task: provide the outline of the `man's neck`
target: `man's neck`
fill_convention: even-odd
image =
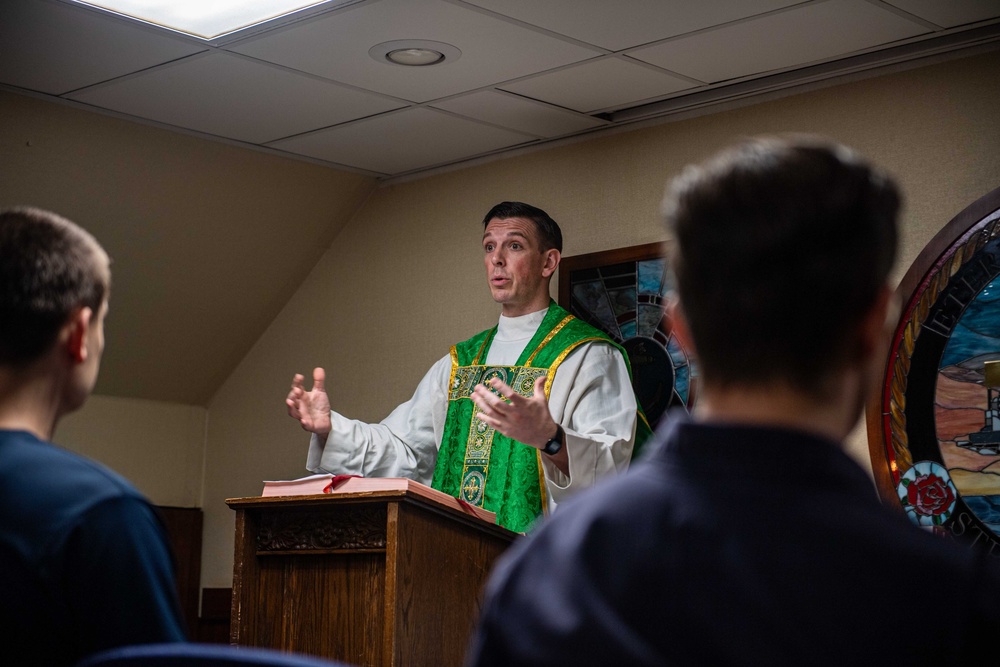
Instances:
[[[28,381],[20,374],[12,372],[7,369],[0,369],[0,429],[27,431],[44,440],[51,439],[57,421],[60,416],[58,394],[58,388],[51,383],[39,380]]]
[[[506,317],[510,318],[528,315],[547,309],[551,302],[551,298],[548,293],[535,299],[529,303],[519,304],[503,303],[501,309],[501,314]]]
[[[838,442],[842,442],[855,425],[861,413],[863,398],[856,384],[845,379],[833,390],[824,393],[822,398],[804,392],[800,389],[788,386],[704,388],[694,409],[693,415],[696,421],[752,425],[794,429],[816,434]]]
[[[526,312],[522,312],[517,315],[512,315],[502,311],[501,313],[501,317],[509,320],[519,318],[526,318],[534,315],[543,314],[547,311],[548,307],[548,303],[544,307],[533,310]]]

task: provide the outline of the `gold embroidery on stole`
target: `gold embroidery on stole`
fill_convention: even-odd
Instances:
[[[464,398],[471,399],[471,393],[477,385],[496,378],[513,387],[518,394],[525,397],[532,395],[535,380],[542,375],[546,376],[544,391],[546,400],[550,398],[551,386],[556,370],[568,355],[581,344],[592,341],[604,342],[604,338],[590,337],[576,341],[560,353],[548,368],[536,368],[531,366],[537,354],[575,317],[569,314],[553,328],[530,354],[523,366],[485,366],[480,364],[483,353],[495,334],[495,330],[484,340],[471,366],[458,367],[456,348],[452,348],[452,368],[449,401]],[[478,406],[474,405],[467,443],[460,493],[460,497],[471,504],[481,507],[485,496],[486,479],[488,475],[489,461],[495,429],[476,417],[480,411]],[[548,501],[541,452],[536,450],[541,505],[543,513],[548,513]]]
[[[460,493],[460,498],[473,505],[481,506],[484,499],[486,481],[495,429],[478,418],[479,407],[474,404],[467,441]],[[515,366],[489,366],[478,365],[455,368],[449,394],[449,401],[465,398],[471,400],[471,394],[475,387],[492,379],[497,379],[511,386],[519,395],[527,397],[531,395],[535,380],[547,373],[547,369]]]

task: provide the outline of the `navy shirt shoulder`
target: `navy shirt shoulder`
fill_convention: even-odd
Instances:
[[[5,593],[4,605],[0,605],[0,623],[10,639],[5,649],[12,655],[22,655],[20,664],[68,665],[97,650],[128,644],[181,641],[186,638],[177,600],[172,555],[161,520],[155,508],[126,479],[102,465],[21,431],[0,430],[0,587]]]

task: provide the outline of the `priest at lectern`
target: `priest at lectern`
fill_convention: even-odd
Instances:
[[[561,258],[562,234],[556,222],[543,210],[520,202],[503,202],[493,207],[484,218],[483,252],[489,289],[501,309],[498,325],[456,345],[427,372],[410,399],[376,425],[349,419],[330,409],[323,368],[314,369],[312,390],[305,390],[303,375],[295,375],[286,402],[289,412],[311,435],[306,467],[313,472],[411,478],[496,513],[498,523],[516,532],[525,532],[536,518],[579,490],[626,469],[635,450],[651,433],[634,397],[626,353],[604,333],[569,314],[549,298],[549,284]]]

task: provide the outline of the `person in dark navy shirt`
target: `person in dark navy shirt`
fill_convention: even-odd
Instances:
[[[752,139],[682,173],[669,188],[663,211],[673,240],[670,262],[676,274],[677,299],[670,307],[672,325],[696,356],[701,378],[699,398],[691,416],[672,414],[648,446],[648,455],[624,474],[575,497],[507,552],[491,575],[479,624],[468,654],[468,666],[585,665],[969,665],[992,653],[1000,622],[1000,577],[993,557],[917,528],[903,515],[880,505],[871,477],[842,450],[881,368],[895,305],[888,281],[897,246],[898,189],[889,177],[847,149],[812,137]]]
[[[163,525],[154,507],[127,481],[104,466],[49,443],[61,417],[82,405],[94,387],[104,346],[103,322],[109,306],[110,264],[107,254],[90,234],[65,218],[37,209],[22,208],[0,211],[0,632],[4,665],[70,666],[92,652],[124,645],[186,641],[186,635],[177,598],[172,558]]]

